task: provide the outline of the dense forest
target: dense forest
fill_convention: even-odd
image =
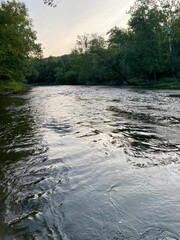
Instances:
[[[130,18],[126,29],[116,26],[109,30],[105,37],[97,34],[86,34],[77,36],[77,40],[74,48],[71,53],[63,56],[55,57],[42,58],[40,45],[36,44],[36,35],[32,28],[31,22],[28,17],[27,11],[23,3],[11,2],[1,3],[0,10],[1,27],[0,32],[0,43],[1,47],[0,58],[1,63],[0,72],[0,81],[21,81],[26,78],[30,84],[81,84],[92,85],[97,84],[116,85],[129,84],[144,85],[155,84],[171,86],[180,87],[180,4],[179,0],[137,0],[129,10]]]

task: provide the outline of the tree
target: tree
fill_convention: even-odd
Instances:
[[[104,74],[102,74],[103,70],[102,70],[104,66],[102,66],[98,57],[99,53],[105,46],[105,42],[104,38],[96,34],[86,34],[84,35],[79,35],[78,34],[75,48],[72,53],[73,58],[76,66],[79,71],[78,75],[78,79],[79,83],[92,84],[97,84],[101,83],[104,79]]]
[[[168,40],[163,42],[165,43],[166,41],[166,46],[163,46],[167,51],[166,55],[167,59],[168,62],[169,60],[169,66],[172,74],[174,77],[176,71],[175,66],[176,57],[175,52],[174,45],[175,36],[179,30],[178,28],[174,28],[173,25],[174,27],[176,21],[180,16],[180,4],[179,0],[136,0],[134,4],[131,8],[129,12],[131,15],[131,19],[135,18],[144,8],[144,12],[141,14],[142,19],[139,20],[143,20],[143,13],[147,18],[147,23],[151,21],[152,27],[154,24],[154,28],[158,24],[159,24],[158,28],[163,32],[164,32],[163,40]],[[149,18],[148,13],[150,13],[154,15],[154,17],[153,15],[154,20]],[[132,22],[130,19],[130,25],[132,28]],[[156,17],[154,13],[158,15]]]
[[[36,32],[32,30],[32,23],[30,18],[29,18],[27,10],[25,4],[20,2],[12,1],[0,2],[0,81],[23,81],[25,74],[29,69],[29,57],[36,56],[40,57],[42,53],[40,45],[36,43]]]
[[[119,28],[120,27],[115,26],[115,27],[109,30],[107,34],[108,34],[109,38],[108,39],[108,51],[113,60],[110,62],[114,62],[114,68],[113,68],[115,72],[119,73],[120,78],[124,83],[128,83],[128,78],[131,74],[132,73],[130,65],[132,65],[130,63],[132,59],[133,52],[132,49],[133,49],[132,44],[133,36],[134,36],[132,32],[128,30]]]
[[[148,80],[148,75],[154,74],[154,79],[156,79],[156,73],[161,70],[162,66],[162,41],[161,37],[162,27],[161,25],[164,17],[162,13],[156,8],[152,8],[148,5],[143,5],[133,11],[131,17],[129,21],[129,25],[134,34],[134,43],[133,41],[135,51],[135,55],[137,60],[137,64],[139,68],[139,70],[143,72],[147,83]]]
[[[173,46],[173,45],[175,38],[176,33],[180,31],[180,28],[174,28],[176,20],[180,18],[180,4],[179,0],[165,0],[164,2],[160,1],[160,6],[162,10],[162,11],[166,18],[165,17],[164,28],[166,33],[167,33],[169,48],[169,55],[171,70],[173,76],[175,76],[175,70],[176,72],[175,65],[175,60],[176,62],[175,55],[175,50]]]
[[[173,47],[172,47],[174,51],[173,53],[175,55],[173,56],[174,60],[175,71],[176,69],[177,72],[180,78],[180,17],[178,18],[173,22],[172,27],[172,31],[174,32],[173,39],[173,43],[172,41]]]

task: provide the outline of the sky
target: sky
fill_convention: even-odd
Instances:
[[[24,0],[29,11],[29,15],[33,22],[34,29],[37,33],[38,42],[42,44],[44,55],[44,57],[53,56],[58,56],[70,53],[75,46],[77,37],[79,35],[95,33],[105,36],[106,34],[112,27],[117,26],[125,28],[129,17],[126,13],[133,4],[134,0],[58,0],[59,2],[56,8],[49,7],[43,4],[43,0]]]

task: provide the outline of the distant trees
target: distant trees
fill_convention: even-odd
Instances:
[[[44,81],[48,83],[55,84],[129,84],[143,80],[142,84],[147,84],[155,82],[164,77],[180,77],[180,4],[179,0],[136,0],[129,12],[131,16],[129,20],[127,30],[116,26],[109,30],[105,39],[97,34],[86,34],[78,36],[75,47],[71,54],[56,58],[50,58],[42,60],[37,64],[35,64],[35,69],[41,69],[38,64],[43,64],[45,69],[49,69],[45,75],[46,70],[38,71],[39,77],[32,81]]]
[[[164,77],[176,77],[180,78],[180,4],[179,0],[136,0],[129,12],[131,16],[129,20],[127,30],[116,26],[109,30],[105,37],[95,34],[90,34],[78,35],[75,47],[70,54],[59,57],[51,57],[44,59],[39,58],[42,53],[40,45],[36,43],[36,32],[33,31],[31,19],[29,17],[25,4],[14,0],[10,1],[6,1],[0,1],[0,85],[9,82],[23,82],[26,77],[30,83],[63,84],[114,84],[118,85],[125,84],[130,84],[144,81],[143,83],[155,82]],[[54,6],[58,1],[52,0],[43,0],[46,5]]]
[[[32,29],[32,24],[29,18],[27,10],[25,4],[14,0],[12,1],[0,2],[0,84],[4,81],[4,83],[12,81],[17,81],[22,82],[29,69],[29,57],[36,56],[41,56],[41,46],[36,43],[36,33]]]

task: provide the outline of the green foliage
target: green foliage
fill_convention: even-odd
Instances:
[[[40,83],[44,82],[48,84],[84,84],[88,85],[97,84],[104,84],[108,85],[112,84],[121,85],[123,84],[153,86],[162,86],[163,84],[167,87],[178,87],[180,67],[180,5],[179,0],[136,0],[129,12],[131,16],[129,20],[127,30],[116,26],[109,30],[105,39],[97,34],[90,34],[78,35],[75,47],[71,54],[55,58],[51,57],[44,59],[31,59],[34,66],[33,74],[28,79],[30,83]],[[165,77],[173,77],[173,83],[165,80]]]
[[[176,78],[163,78],[161,79],[155,83],[153,83],[150,85],[152,88],[165,89],[180,89],[180,81]]]
[[[8,87],[10,83],[19,82],[23,82],[26,74],[29,68],[29,63],[28,58],[31,56],[41,56],[41,48],[39,44],[36,44],[36,33],[32,29],[32,25],[31,21],[28,16],[27,10],[25,4],[20,2],[12,1],[1,1],[0,6],[0,79],[1,85],[8,82]],[[12,86],[16,86],[13,83]]]
[[[26,86],[25,83],[21,82],[13,81],[7,81],[9,82],[5,81],[6,82],[1,81],[0,84],[0,92],[9,91],[15,91],[13,92],[19,91],[23,91],[21,90],[25,89]]]

